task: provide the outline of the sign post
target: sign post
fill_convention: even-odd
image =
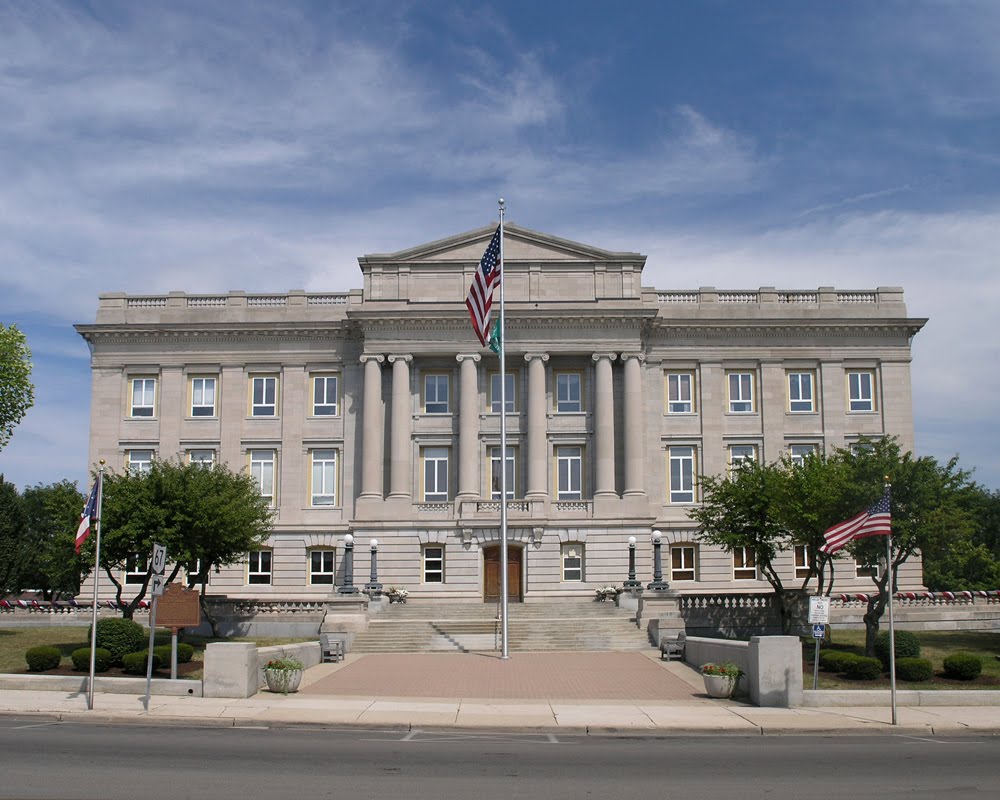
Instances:
[[[147,657],[147,682],[144,707],[147,713],[149,711],[153,662],[152,662],[155,639],[157,600],[164,590],[164,573],[166,561],[166,549],[164,545],[154,544],[151,562],[150,592],[152,599],[149,621],[149,641]]]
[[[197,591],[186,589],[175,582],[166,587],[159,602],[159,607],[160,626],[170,628],[172,648],[171,659],[171,679],[177,679],[177,637],[179,629],[199,626],[201,621],[199,595]]]
[[[825,635],[826,626],[829,622],[830,610],[830,601],[828,597],[820,596],[810,596],[809,601],[809,607],[808,622],[812,624],[812,634],[815,639],[813,689],[818,689],[818,676],[819,666],[820,644]]]

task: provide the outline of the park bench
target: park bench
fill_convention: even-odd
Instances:
[[[343,643],[340,639],[332,638],[327,634],[321,634],[320,640],[322,660],[324,662],[338,662],[344,659]]]
[[[660,646],[661,660],[665,660],[669,661],[675,658],[684,661],[684,656],[686,635],[685,632],[679,632],[674,640],[666,638],[661,639]]]

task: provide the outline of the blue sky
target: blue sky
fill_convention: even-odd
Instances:
[[[944,459],[956,454],[983,485],[1000,488],[1000,377],[994,319],[1000,306],[1000,4],[993,2],[769,3],[711,2],[506,2],[502,4],[415,2],[142,2],[49,3],[15,1],[0,6],[0,321],[22,326],[34,353],[37,402],[0,456],[0,472],[19,485],[86,477],[90,354],[71,324],[93,321],[99,292],[345,290],[360,286],[358,255],[399,249],[491,223],[502,194],[511,222],[602,247],[647,253],[644,284],[661,288],[784,288],[904,286],[909,314],[931,320],[914,341],[913,376],[917,451]]]

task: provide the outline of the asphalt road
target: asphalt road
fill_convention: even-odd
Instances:
[[[939,800],[943,797],[1000,798],[1000,737],[834,736],[620,738],[537,734],[412,731],[342,731],[314,728],[205,728],[57,722],[38,717],[0,717],[0,798],[67,800],[157,798],[231,800],[266,798],[390,798],[394,800],[468,800],[472,798],[642,798],[807,800],[813,798]]]

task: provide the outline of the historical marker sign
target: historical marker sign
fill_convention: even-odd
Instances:
[[[164,594],[158,599],[157,625],[169,628],[180,628],[197,627],[201,622],[199,598],[198,590],[187,589],[173,582],[165,587]]]

